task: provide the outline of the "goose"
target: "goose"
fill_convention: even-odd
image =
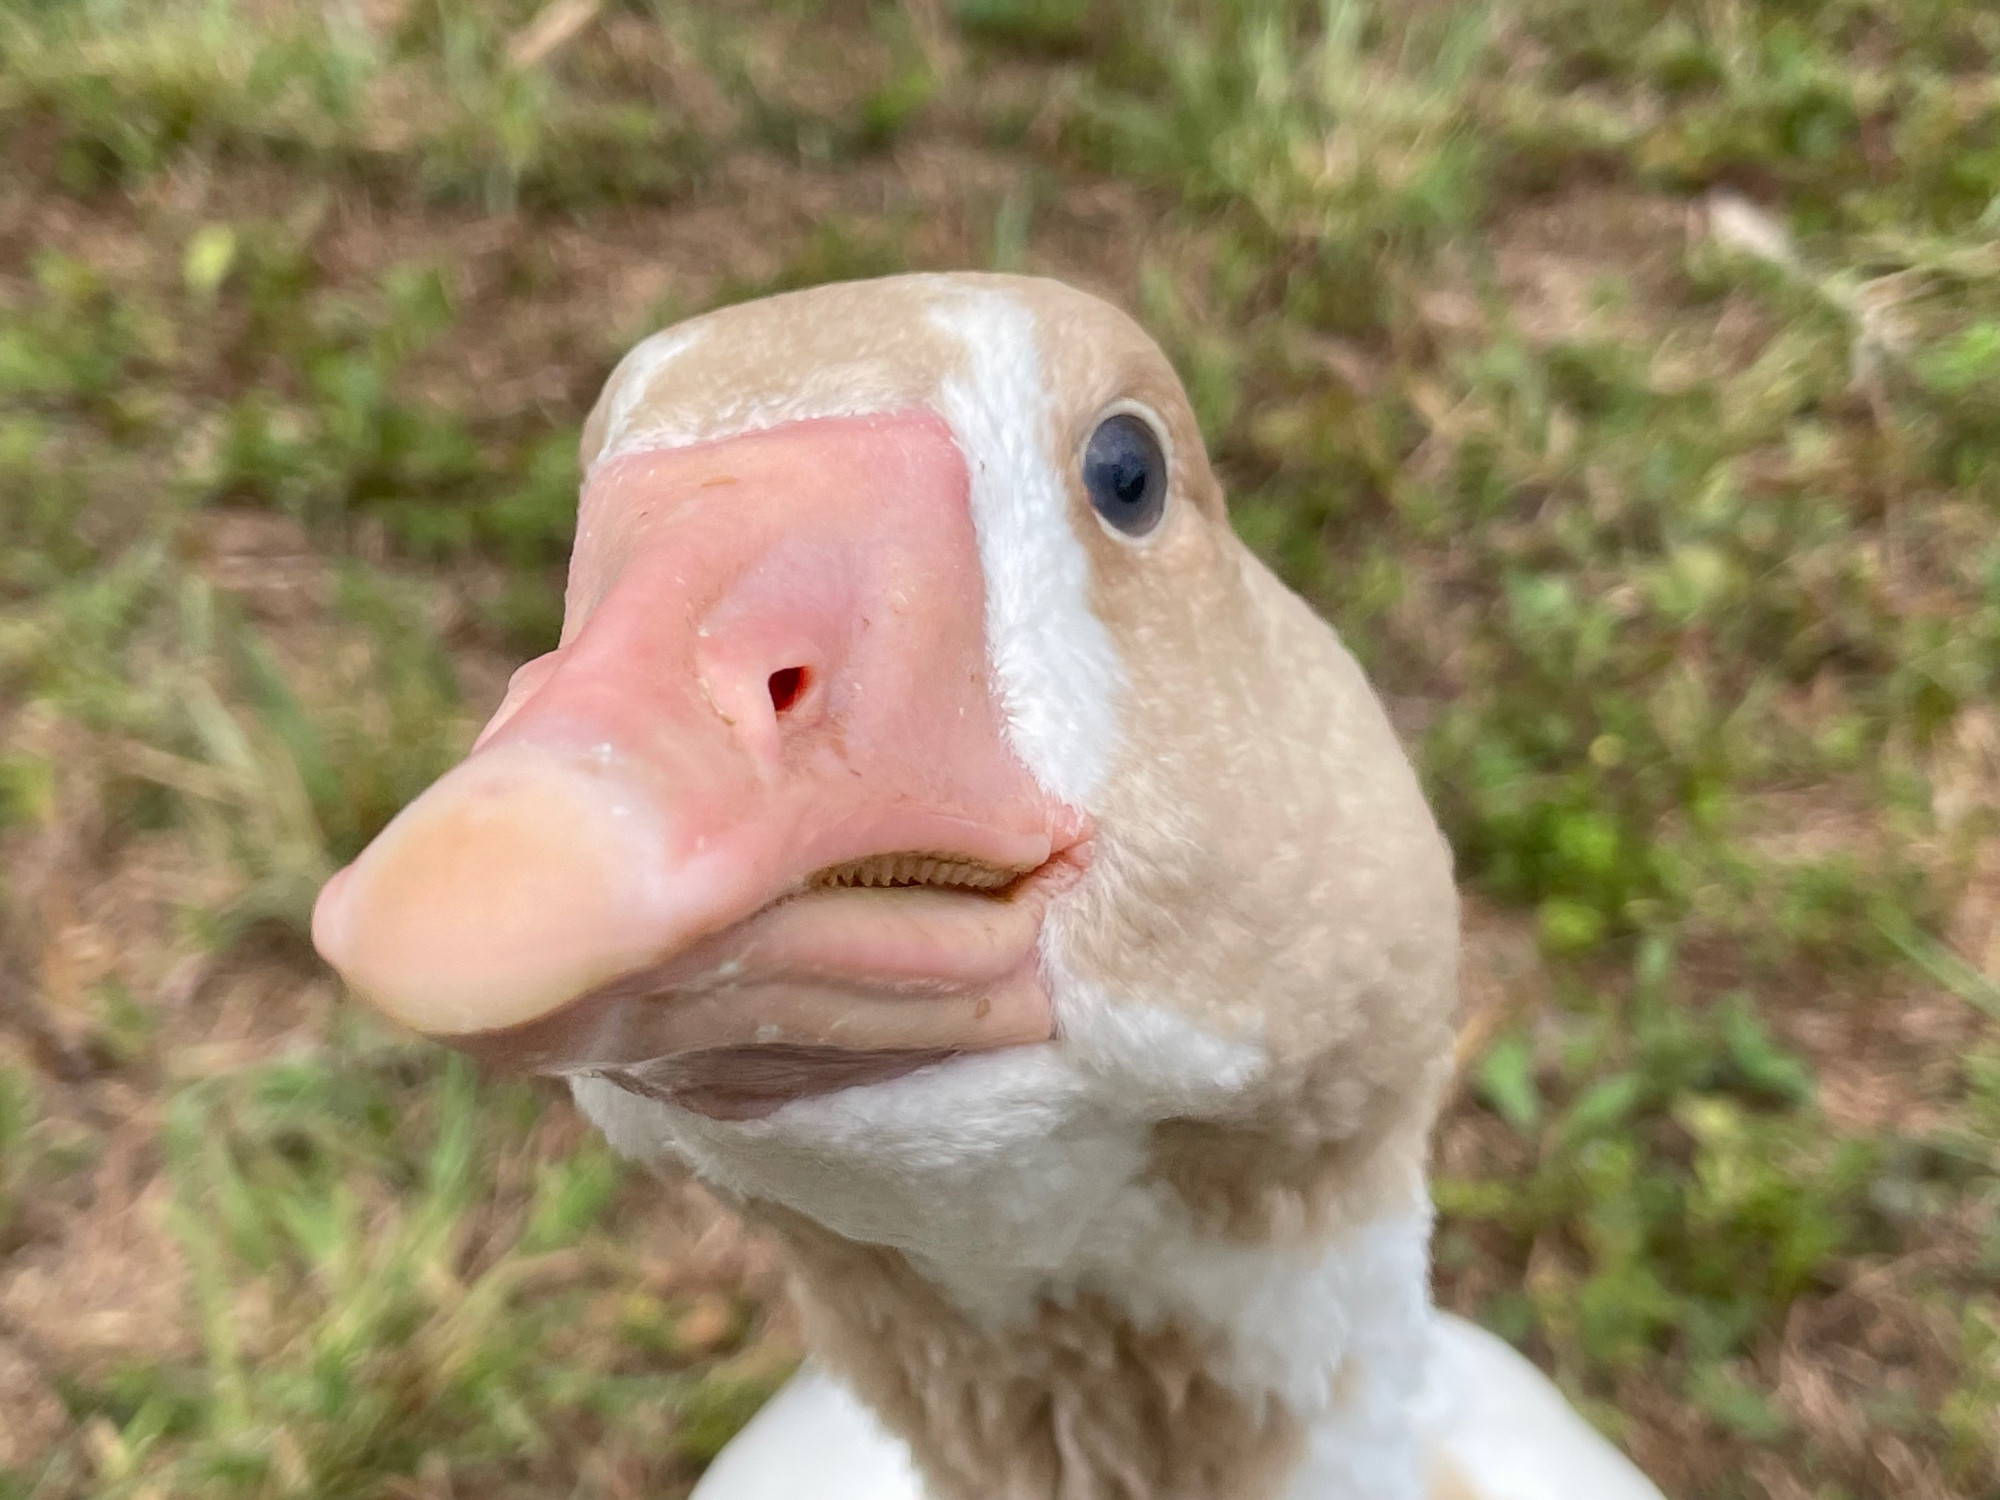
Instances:
[[[468,757],[409,805],[319,896],[313,939],[353,992],[398,1022],[498,1066],[565,1077],[582,1112],[631,1158],[684,1164],[779,1242],[794,1280],[809,1359],[707,1470],[696,1500],[1653,1500],[1656,1489],[1511,1346],[1431,1305],[1426,1147],[1454,1034],[1458,920],[1450,855],[1378,699],[1336,634],[1234,537],[1186,394],[1156,343],[1116,307],[1049,279],[930,273],[816,287],[713,311],[644,339],[616,366],[584,428],[578,522],[558,646],[522,667]]]

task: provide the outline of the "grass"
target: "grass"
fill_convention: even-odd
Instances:
[[[1335,620],[1389,696],[1456,847],[1469,898],[1467,1066],[1438,1141],[1439,1295],[1520,1341],[1678,1497],[2000,1494],[2000,214],[2000,15],[1939,0],[1443,0],[1418,6],[1225,0],[1137,8],[1070,0],[609,5],[536,57],[529,4],[20,0],[0,14],[0,989],[0,1496],[675,1494],[784,1370],[796,1347],[765,1255],[687,1190],[627,1174],[546,1094],[489,1087],[343,1009],[301,941],[313,887],[458,751],[510,665],[553,635],[580,416],[621,348],[668,317],[790,285],[915,266],[997,265],[1069,276],[1131,305],[1166,342],[1193,393],[1246,537]]]

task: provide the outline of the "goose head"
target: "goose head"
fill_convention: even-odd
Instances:
[[[522,669],[470,755],[404,811],[319,898],[314,940],[355,992],[407,1026],[507,1066],[568,1076],[583,1107],[627,1153],[685,1161],[730,1196],[842,1243],[890,1251],[959,1316],[993,1329],[1097,1293],[1155,1326],[1185,1291],[1191,1320],[1230,1323],[1254,1276],[1147,1273],[1172,1246],[1258,1254],[1393,1220],[1414,1250],[1389,1301],[1423,1300],[1421,1157],[1455,1004],[1456,910],[1449,856],[1379,701],[1342,643],[1235,538],[1188,399],[1159,347],[1119,310],[1059,283],[949,274],[821,287],[709,313],[641,342],[613,372],[583,434],[583,485],[560,644]],[[1327,1381],[1280,1355],[1257,1378],[1270,1390]]]

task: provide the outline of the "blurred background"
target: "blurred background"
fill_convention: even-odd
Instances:
[[[462,749],[515,663],[553,640],[582,417],[617,354],[664,321],[786,287],[912,268],[992,267],[1061,275],[1139,314],[1184,372],[1248,540],[1335,621],[1384,689],[1458,852],[1467,899],[1466,1037],[1437,1156],[1437,1296],[1517,1340],[1678,1499],[2000,1496],[2000,7],[1968,0],[773,0],[0,0],[0,1497],[673,1497],[791,1366],[798,1348],[769,1255],[691,1188],[618,1165],[553,1090],[497,1085],[345,1007],[303,940],[314,887]]]

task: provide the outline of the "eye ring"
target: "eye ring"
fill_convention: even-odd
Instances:
[[[1083,446],[1080,468],[1085,493],[1106,528],[1122,538],[1138,542],[1156,530],[1163,517],[1170,487],[1166,447],[1154,423],[1129,407],[1118,407],[1101,417]]]

